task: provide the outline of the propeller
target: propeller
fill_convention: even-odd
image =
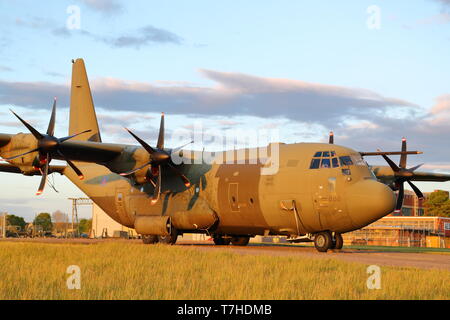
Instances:
[[[424,197],[423,193],[410,181],[415,171],[424,164],[421,164],[411,168],[406,168],[407,164],[407,143],[405,138],[402,138],[402,146],[399,164],[398,166],[386,155],[382,154],[382,156],[394,172],[394,185],[395,189],[399,191],[397,199],[396,207],[395,212],[400,212],[403,203],[404,193],[404,183],[407,182],[413,190],[419,199],[423,199]]]
[[[30,153],[39,152],[38,160],[40,165],[35,167],[41,172],[42,178],[36,195],[40,195],[44,190],[49,170],[49,164],[52,159],[51,155],[56,153],[72,168],[81,180],[84,179],[82,172],[76,167],[74,163],[67,158],[61,151],[59,147],[61,143],[92,130],[87,130],[73,135],[60,138],[56,138],[54,135],[56,112],[56,97],[53,103],[52,112],[48,127],[46,134],[43,134],[38,131],[14,112],[15,111],[10,110],[24,125],[38,141],[38,147],[26,152],[9,158],[5,158],[5,160],[10,161]]]
[[[183,182],[186,187],[190,187],[190,182],[187,177],[180,172],[174,165],[171,160],[171,154],[177,152],[187,145],[193,143],[192,141],[182,146],[173,149],[169,152],[164,149],[164,113],[162,113],[157,144],[155,148],[151,146],[141,139],[130,130],[125,128],[141,145],[150,155],[150,160],[144,164],[128,172],[119,174],[122,176],[128,176],[150,165],[149,171],[152,177],[157,177],[156,184],[151,177],[147,174],[147,178],[154,186],[154,193],[151,202],[152,205],[156,203],[159,199],[161,191],[161,173],[163,166],[169,167]]]

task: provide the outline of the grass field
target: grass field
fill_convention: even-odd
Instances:
[[[345,262],[334,259],[314,259],[303,257],[279,257],[260,255],[243,255],[220,250],[208,252],[185,246],[148,246],[136,243],[112,242],[93,244],[54,244],[11,242],[0,242],[0,299],[222,299],[450,299],[450,271],[426,270],[410,268],[381,267],[381,290],[368,290],[366,284],[368,276],[366,272],[367,265]],[[69,265],[78,265],[81,271],[81,290],[71,290],[67,288],[66,281],[69,276],[66,272]]]

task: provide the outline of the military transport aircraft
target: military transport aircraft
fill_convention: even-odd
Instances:
[[[13,112],[31,133],[0,134],[0,154],[6,162],[0,163],[0,171],[42,176],[37,195],[43,193],[48,175],[57,172],[66,176],[114,220],[137,231],[147,244],[160,243],[175,244],[178,235],[189,232],[210,234],[217,245],[247,245],[250,238],[256,235],[286,235],[291,242],[313,241],[318,251],[325,252],[329,249],[339,249],[343,247],[342,233],[361,228],[394,211],[401,209],[404,192],[404,182],[408,183],[419,197],[424,197],[412,181],[449,181],[450,175],[415,172],[418,167],[407,168],[407,155],[420,153],[416,151],[407,151],[405,138],[400,152],[359,152],[343,146],[335,145],[332,133],[328,143],[298,143],[294,144],[272,143],[267,147],[219,152],[206,154],[213,161],[204,161],[204,152],[188,152],[181,147],[173,149],[165,148],[164,137],[164,113],[162,117],[156,147],[151,146],[127,129],[141,146],[102,142],[83,59],[73,60],[70,106],[69,132],[67,137],[59,138],[54,136],[56,113],[56,99],[54,103],[47,132],[39,131]],[[369,167],[362,157],[381,155],[390,166]],[[269,171],[274,155],[279,164],[276,172]],[[52,159],[65,160],[68,166],[50,164]],[[387,155],[400,155],[400,165],[395,164]],[[394,194],[398,190],[397,201]]]

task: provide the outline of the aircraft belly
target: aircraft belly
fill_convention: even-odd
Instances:
[[[68,166],[64,171],[64,175],[89,197],[106,213],[114,220],[128,227],[133,227],[134,220],[128,213],[128,194],[130,189],[128,181],[120,176],[111,172],[106,168],[100,165],[77,162],[76,164],[82,171],[85,178],[84,180],[80,180],[73,170]],[[122,200],[119,204],[118,197],[120,193]]]

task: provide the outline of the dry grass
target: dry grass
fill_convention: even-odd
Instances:
[[[0,242],[0,299],[270,299],[450,299],[450,272],[438,270],[423,270],[407,268],[382,267],[382,289],[369,291],[366,286],[366,265],[335,260],[313,259],[302,257],[284,257],[241,255],[224,251],[204,252],[194,248],[156,245],[150,246],[133,243],[101,243],[93,245],[67,244],[52,244]],[[69,265],[78,265],[81,269],[81,290],[68,290],[66,284],[68,276],[66,270]]]

